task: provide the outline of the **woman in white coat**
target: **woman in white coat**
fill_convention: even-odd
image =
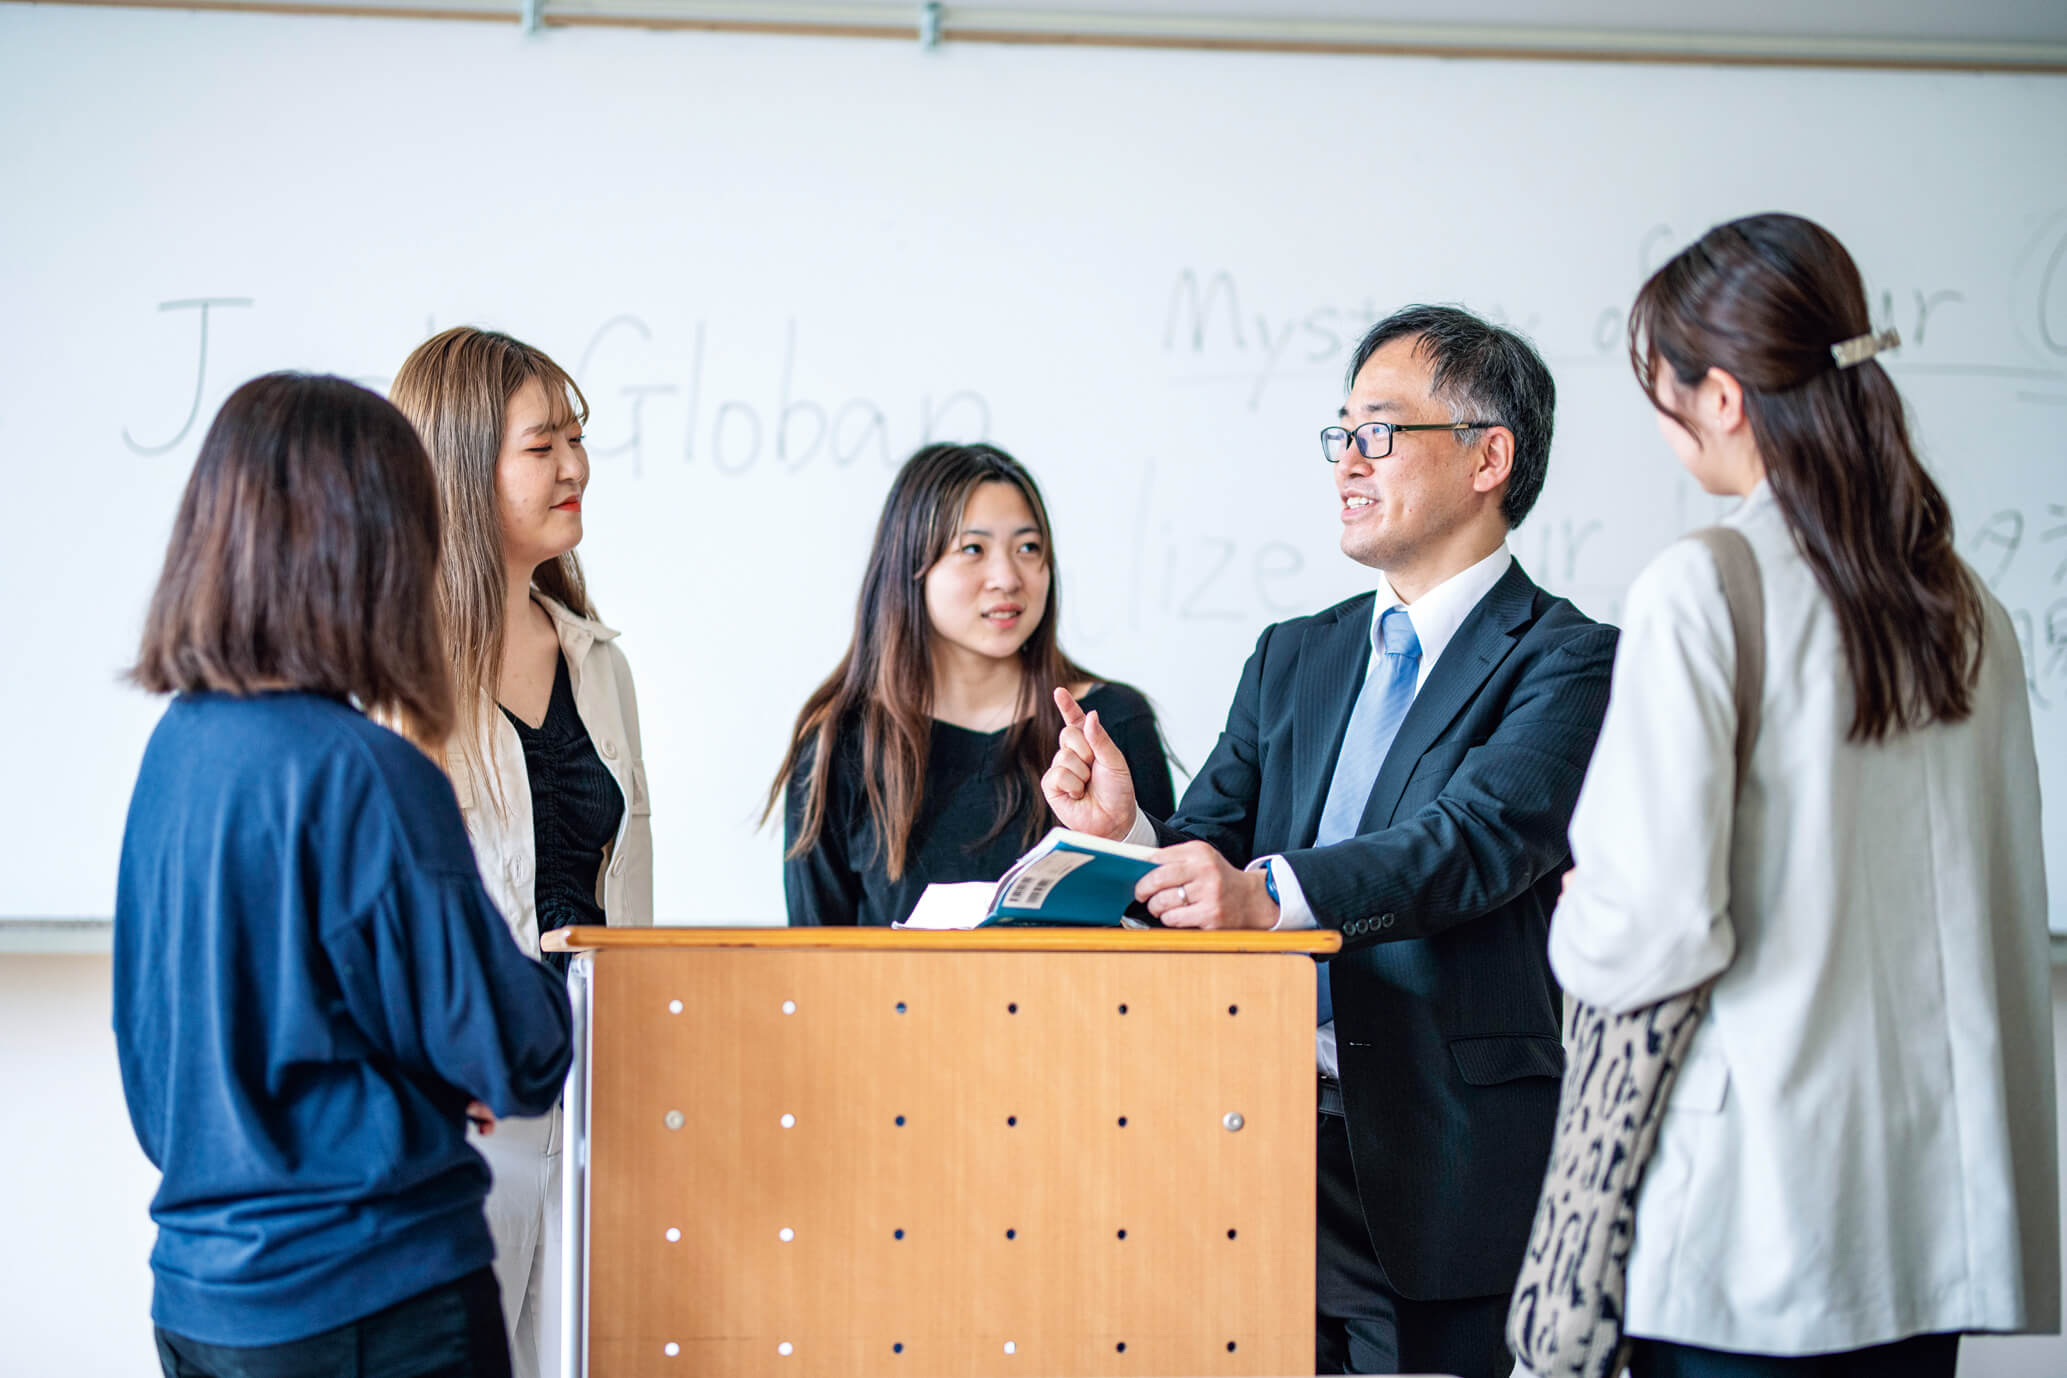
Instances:
[[[1912,451],[1897,390],[1878,362],[1859,272],[1834,236],[1799,217],[1765,214],[1719,227],[1659,270],[1631,313],[1631,357],[1675,454],[1707,491],[1744,499],[1725,521],[1751,543],[1764,589],[1762,723],[1742,795],[1734,795],[1734,638],[1715,563],[1697,543],[1675,544],[1639,576],[1628,597],[1610,708],[1571,828],[1575,869],[1550,929],[1552,966],[1569,995],[1616,1011],[1640,1007],[1720,976],[1674,1088],[1638,1201],[1625,1316],[1637,1378],[1952,1378],[1960,1332],[2057,1331],[2060,1302],[2054,1092],[2038,784],[2025,682],[2012,622],[1954,550],[1949,506]]]
[[[631,674],[611,630],[596,619],[575,553],[589,468],[581,433],[587,407],[572,379],[542,352],[501,334],[463,327],[439,333],[412,353],[394,380],[392,399],[416,426],[431,456],[444,512],[439,591],[459,716],[445,756],[484,881],[524,951],[538,958],[541,933],[572,924],[650,925],[652,921],[650,812]],[[504,1122],[476,1141],[495,1177],[487,1208],[516,1378],[558,1372],[560,1109],[536,1120]]]

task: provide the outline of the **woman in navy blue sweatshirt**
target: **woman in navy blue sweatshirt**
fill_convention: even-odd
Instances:
[[[560,979],[521,953],[483,890],[450,783],[421,747],[443,742],[454,716],[433,598],[439,535],[434,477],[414,430],[388,402],[341,379],[275,374],[239,387],[213,423],[184,494],[133,676],[148,691],[176,694],[148,745],[129,810],[116,900],[114,1017],[125,1093],[140,1144],[164,1177],[155,1198],[154,1317],[163,1372],[175,1378],[353,1374],[358,1378],[507,1375],[509,1366],[483,1209],[490,1173],[465,1139],[466,1119],[544,1112],[557,1097],[569,1060],[569,1005]],[[399,723],[412,742],[368,717]]]

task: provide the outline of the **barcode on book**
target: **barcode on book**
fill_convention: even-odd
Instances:
[[[1013,880],[1000,904],[1000,909],[1040,909],[1048,895],[1059,881],[1094,858],[1088,853],[1058,849],[1032,863]]]

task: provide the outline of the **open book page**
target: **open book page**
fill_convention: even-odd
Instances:
[[[972,929],[981,925],[989,914],[997,887],[992,882],[929,883],[909,916],[893,927],[942,931]]]
[[[999,882],[1001,891],[1009,890],[1012,883],[1023,871],[1040,863],[1060,846],[1067,844],[1079,853],[1099,853],[1147,861],[1157,848],[1110,840],[1094,835],[1057,827],[1051,829],[1036,845],[1009,868]]]
[[[926,887],[910,915],[892,927],[944,931],[975,928],[995,919],[1003,911],[1021,920],[1041,921],[1058,886],[1087,867],[1095,867],[1094,878],[1064,896],[1063,910],[1048,921],[1120,923],[1119,911],[1129,902],[1134,882],[1151,867],[1154,848],[1117,842],[1057,827],[1007,869],[998,882],[935,883]],[[1116,870],[1103,858],[1124,858],[1128,864]]]

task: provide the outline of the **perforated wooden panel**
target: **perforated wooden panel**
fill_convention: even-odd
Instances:
[[[589,1313],[590,1373],[598,1378],[662,1374],[1265,1374],[1309,1371],[1312,1351],[1314,1102],[1312,961],[1298,955],[732,950],[598,951],[594,987]]]

